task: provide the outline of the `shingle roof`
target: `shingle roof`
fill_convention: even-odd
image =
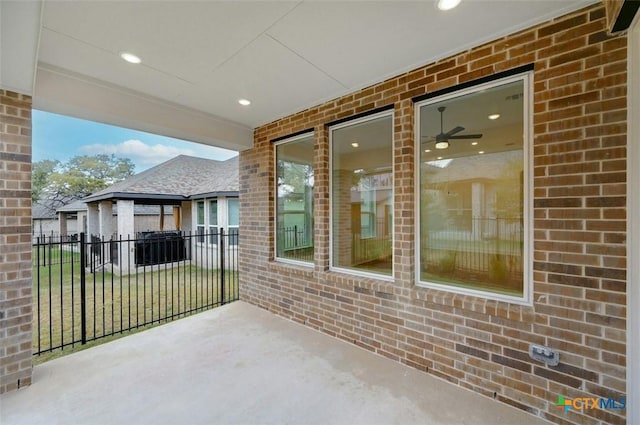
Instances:
[[[431,172],[427,179],[428,183],[433,183],[459,181],[478,179],[498,179],[505,170],[505,165],[513,161],[522,161],[522,150],[515,150],[483,155],[475,155],[459,158],[454,158],[441,168],[436,165],[427,168]]]
[[[69,212],[86,211],[87,207],[86,203],[82,200],[75,200],[75,201],[60,207],[56,209],[56,212]]]
[[[216,192],[235,192],[239,191],[238,174],[238,156],[225,161],[220,161],[181,155],[163,163],[130,177],[123,181],[95,193],[84,199],[85,202],[89,202],[112,197],[121,197],[125,194],[134,195],[155,195],[154,199],[182,197],[187,198],[194,195]]]
[[[47,205],[45,200],[42,201],[34,202],[32,206],[32,219],[56,219],[56,214],[55,210],[51,205]]]

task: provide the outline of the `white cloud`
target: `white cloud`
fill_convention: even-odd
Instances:
[[[176,147],[159,144],[152,145],[148,145],[139,140],[131,139],[118,144],[96,144],[86,145],[79,148],[80,152],[91,155],[98,154],[113,154],[118,157],[129,158],[137,165],[137,171],[159,164],[181,154],[186,155],[197,156],[197,154],[193,149]]]

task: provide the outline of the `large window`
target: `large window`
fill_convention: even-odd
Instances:
[[[331,267],[366,274],[372,273],[386,275],[392,275],[392,251],[393,175],[392,171],[393,159],[393,128],[391,111],[331,127],[331,239],[332,243],[331,258]]]
[[[314,183],[313,164],[313,155],[314,149],[313,134],[308,134],[279,142],[276,147],[276,258],[296,261],[313,262],[314,252],[313,227],[313,187]]]
[[[490,293],[499,298],[525,300],[528,295],[525,283],[528,268],[526,259],[528,254],[528,169],[527,162],[528,108],[528,76],[520,76],[446,96],[427,100],[417,104],[419,168],[418,273],[418,280],[424,284],[441,286],[467,293]]]

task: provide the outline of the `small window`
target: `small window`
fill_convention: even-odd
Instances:
[[[306,135],[283,141],[276,145],[276,258],[310,263],[314,260],[313,192],[314,180],[313,159],[314,145],[313,134]]]
[[[529,245],[527,204],[529,185],[527,159],[527,119],[528,79],[524,75],[430,100],[417,104],[419,166],[418,227],[418,279],[422,284],[439,286],[450,290],[483,294],[518,300],[527,299],[525,278],[528,269],[526,261]]]
[[[205,205],[204,201],[198,201],[196,204],[196,225],[197,241],[204,244],[205,238]]]
[[[217,200],[210,200],[209,203],[209,243],[217,246],[218,232],[218,228],[217,230],[218,222],[218,204]]]
[[[332,127],[330,132],[331,168],[330,182],[331,190],[331,268],[347,271],[354,271],[360,274],[392,275],[393,213],[393,120],[391,112],[386,112]]]
[[[236,198],[230,198],[227,200],[228,208],[228,225],[229,245],[237,245],[238,243],[239,212],[239,200]]]

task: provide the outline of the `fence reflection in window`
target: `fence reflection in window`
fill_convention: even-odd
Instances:
[[[508,82],[428,102],[419,108],[420,142],[420,164],[419,279],[424,282],[495,293],[509,296],[522,297],[524,293],[525,223],[524,215],[525,183],[525,158],[524,79]]]

